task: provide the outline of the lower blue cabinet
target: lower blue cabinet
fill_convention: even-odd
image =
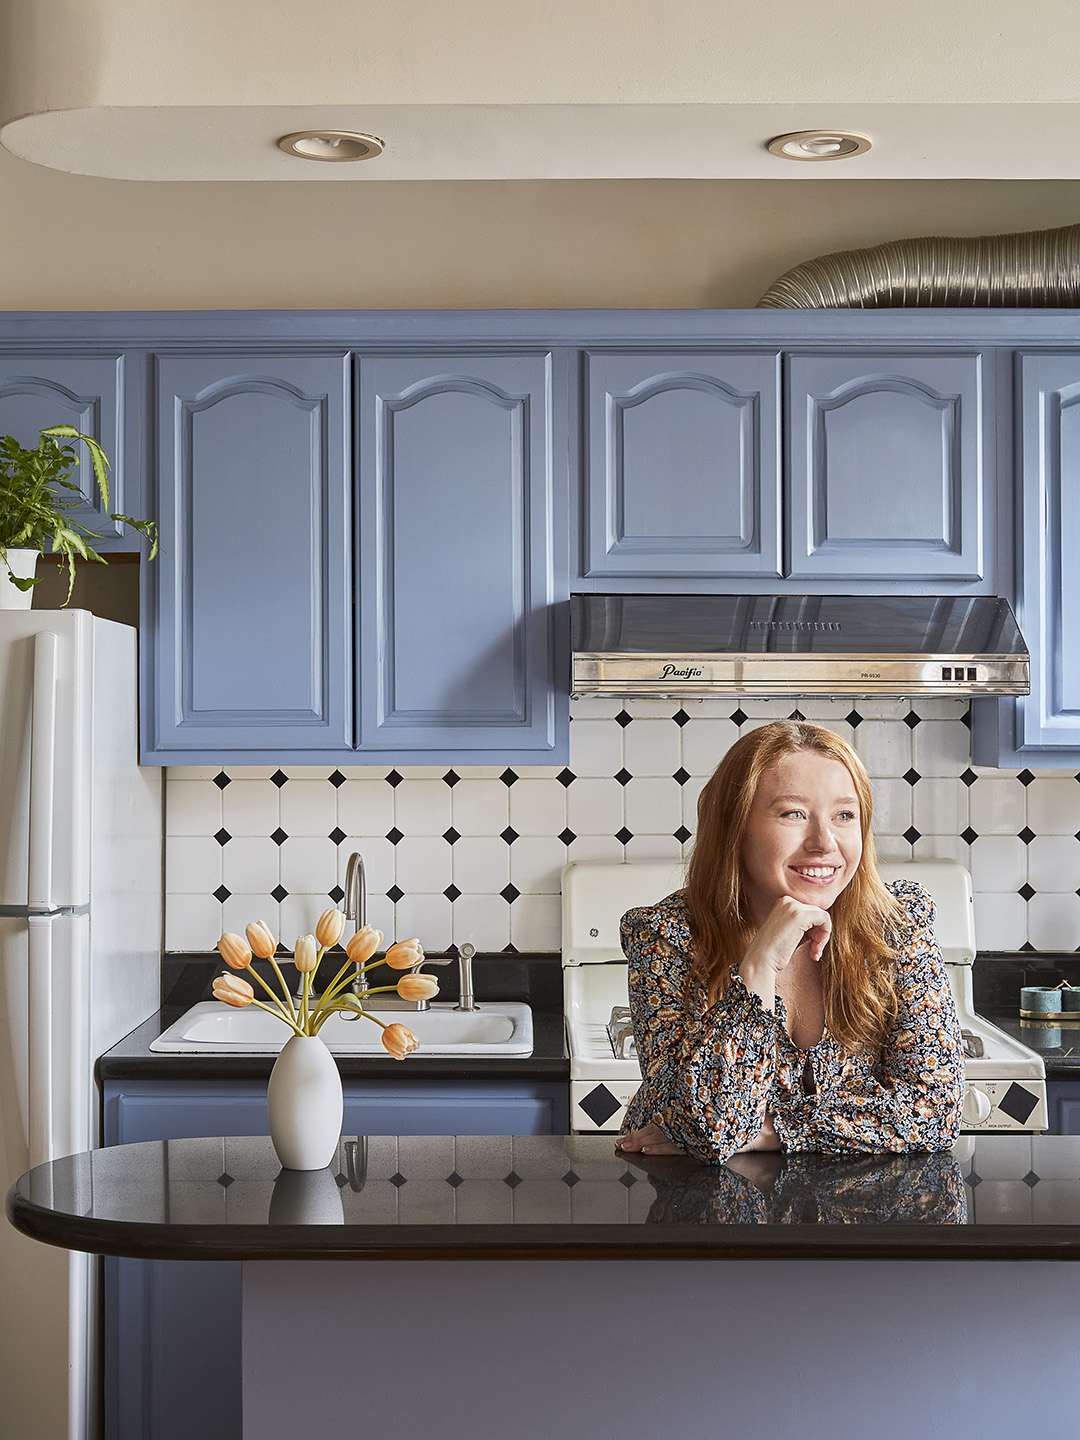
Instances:
[[[241,1263],[105,1259],[105,1440],[241,1440]],[[441,1081],[426,1079],[409,1082],[345,1082],[344,1135],[402,1135],[565,1134],[568,1128],[568,1084],[555,1081],[469,1080]],[[104,1144],[207,1136],[267,1134],[266,1081],[104,1081]]]
[[[1048,1080],[1047,1085],[1048,1115],[1049,1121],[1048,1134],[1080,1136],[1080,1079],[1072,1081]]]

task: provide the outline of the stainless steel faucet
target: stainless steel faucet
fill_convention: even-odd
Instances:
[[[361,929],[366,923],[366,882],[363,858],[358,852],[352,852],[348,858],[345,878],[344,913],[347,920],[352,920],[357,930]],[[349,988],[355,993],[364,988],[361,967],[356,964],[354,978]]]
[[[422,967],[426,965],[443,967],[453,963],[450,958],[437,959],[426,957],[410,968],[410,973],[415,975],[419,973]],[[427,1011],[430,1007],[430,1001],[423,999],[414,1002],[414,1010],[420,1012]]]

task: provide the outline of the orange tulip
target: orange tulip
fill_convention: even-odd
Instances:
[[[277,946],[275,938],[266,923],[260,920],[247,925],[245,933],[249,944],[255,956],[264,959],[271,958],[275,953]]]
[[[397,984],[397,994],[402,998],[409,1001],[422,1001],[432,999],[438,992],[438,983],[434,976],[427,974],[406,974],[401,977]]]
[[[365,926],[353,935],[346,944],[346,951],[351,962],[358,964],[362,964],[369,960],[382,942],[383,938],[382,932],[369,926]]]
[[[345,926],[345,916],[338,908],[331,908],[324,911],[320,916],[315,928],[315,937],[320,946],[329,947],[335,945],[340,938]]]
[[[217,942],[217,948],[225,962],[232,968],[237,970],[246,968],[250,965],[252,958],[252,951],[238,935],[226,931]]]
[[[315,970],[318,962],[318,949],[315,936],[311,935],[298,936],[294,949],[294,966],[302,974],[311,973]]]
[[[253,987],[246,981],[230,975],[223,974],[215,978],[213,985],[213,997],[235,1008],[242,1008],[250,1004],[254,996]]]
[[[393,969],[404,970],[410,969],[422,961],[424,957],[423,949],[418,939],[414,938],[398,942],[391,946],[385,955],[385,963]]]
[[[395,1023],[387,1026],[382,1033],[382,1042],[384,1046],[394,1058],[401,1060],[409,1053],[419,1048],[419,1042],[416,1036],[405,1026],[399,1023]]]

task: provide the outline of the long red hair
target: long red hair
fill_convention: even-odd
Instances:
[[[713,1002],[728,986],[731,969],[744,955],[757,929],[745,898],[742,851],[745,830],[762,774],[783,756],[813,750],[844,765],[851,776],[859,804],[863,849],[857,871],[831,906],[832,935],[820,965],[827,1030],[846,1053],[878,1053],[896,1016],[893,940],[902,922],[902,912],[879,876],[871,831],[872,794],[869,776],[855,751],[839,736],[823,727],[800,721],[776,721],[744,735],[728,751],[699,796],[697,836],[689,866],[685,893],[693,950],[686,997],[689,1007]]]

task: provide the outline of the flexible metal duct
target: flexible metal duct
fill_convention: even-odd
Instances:
[[[757,303],[758,308],[1080,307],[1080,224],[1046,230],[978,237],[923,237],[893,241],[869,248],[831,253],[794,267],[774,282]]]

